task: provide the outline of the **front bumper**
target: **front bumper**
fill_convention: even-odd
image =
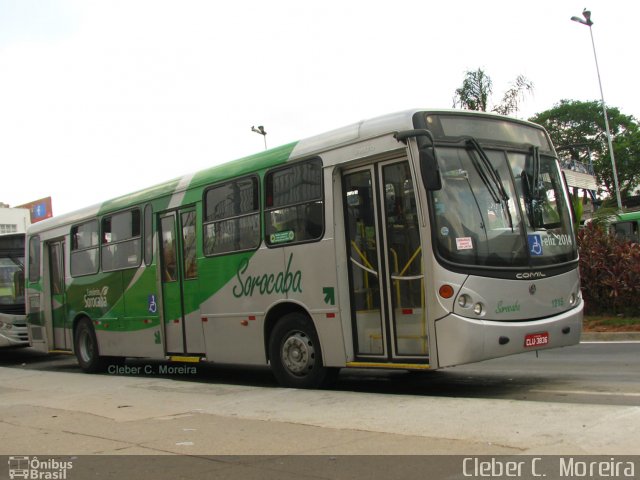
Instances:
[[[24,316],[14,315],[0,314],[0,348],[7,347],[29,346],[28,330],[26,323],[26,319]]]
[[[436,334],[438,349],[438,367],[443,367],[463,364],[536,350],[554,348],[578,344],[581,336],[583,312],[583,301],[579,306],[563,313],[546,319],[516,322],[502,322],[471,319],[452,314],[436,322]],[[549,342],[543,346],[533,347],[525,347],[525,336],[541,332],[548,333]]]

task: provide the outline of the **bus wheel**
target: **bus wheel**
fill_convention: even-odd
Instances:
[[[74,348],[77,360],[82,370],[88,373],[93,373],[101,371],[105,368],[104,359],[99,356],[98,344],[93,326],[90,320],[85,318],[80,321],[76,328],[74,339]]]
[[[282,386],[297,388],[317,388],[323,385],[331,375],[333,369],[329,369],[323,366],[319,341],[312,323],[308,317],[300,313],[295,312],[286,315],[277,323],[270,337],[269,344],[269,351],[271,367],[275,377]]]

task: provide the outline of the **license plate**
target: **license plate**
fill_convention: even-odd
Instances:
[[[524,345],[527,348],[543,346],[549,343],[549,332],[543,332],[541,333],[529,334],[525,336]]]

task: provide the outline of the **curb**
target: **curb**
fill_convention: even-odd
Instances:
[[[581,336],[581,342],[615,342],[636,341],[640,341],[640,332],[583,332]]]

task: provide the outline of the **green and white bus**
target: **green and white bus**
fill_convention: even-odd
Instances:
[[[609,229],[610,233],[621,239],[637,243],[640,242],[640,211],[633,211],[629,212],[620,213],[613,217],[609,223]]]
[[[31,346],[41,350],[74,352],[84,371],[102,370],[107,362],[130,357],[247,365],[269,365],[282,386],[319,387],[343,368],[435,369],[533,350],[578,344],[582,320],[577,249],[567,191],[553,146],[544,129],[529,122],[477,112],[412,110],[379,117],[224,164],[94,206],[35,224],[28,229],[27,306]]]

